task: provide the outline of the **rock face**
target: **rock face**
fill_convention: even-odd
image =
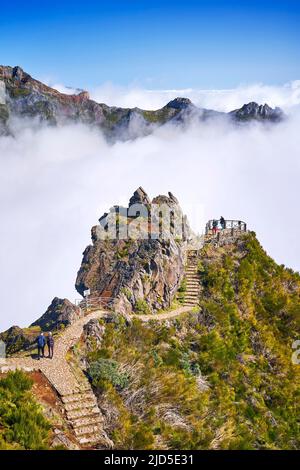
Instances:
[[[14,132],[10,127],[10,117],[26,117],[38,119],[42,122],[54,125],[61,125],[74,122],[86,124],[101,129],[109,140],[124,140],[133,139],[150,133],[157,127],[167,123],[177,125],[188,124],[192,119],[199,122],[214,118],[229,119],[238,122],[252,120],[269,121],[273,122],[282,120],[284,116],[279,107],[274,110],[267,105],[259,105],[255,103],[250,103],[228,114],[205,109],[198,108],[187,98],[178,97],[159,110],[144,110],[137,108],[130,109],[108,106],[91,100],[88,92],[82,91],[76,95],[66,95],[34,79],[19,67],[0,66],[0,133]],[[1,91],[5,90],[5,99],[1,99]]]
[[[42,331],[50,331],[59,329],[63,326],[67,326],[72,324],[79,318],[83,315],[81,309],[73,304],[67,299],[60,299],[55,297],[45,313],[45,314],[32,324],[31,327],[38,326],[40,327]]]
[[[158,196],[151,201],[142,188],[138,188],[130,200],[129,205],[129,211],[133,204],[144,203],[150,209],[147,215],[141,209],[137,217],[130,217],[128,222],[124,215],[127,208],[121,208],[121,211],[115,207],[101,219],[102,226],[106,226],[115,209],[118,214],[119,231],[112,240],[99,235],[99,226],[92,227],[92,245],[88,246],[84,252],[82,263],[77,276],[76,289],[82,296],[85,289],[90,289],[92,299],[102,298],[113,299],[114,309],[120,313],[141,312],[146,313],[169,307],[177,291],[183,276],[184,266],[184,254],[187,240],[191,235],[187,220],[183,215],[177,200],[170,192],[168,196]],[[173,219],[170,220],[171,231],[168,238],[163,229],[158,233],[154,232],[156,238],[150,238],[148,229],[154,227],[153,222],[157,221],[154,214],[157,206],[172,213],[182,223],[182,237],[180,238],[171,230],[174,228]],[[138,220],[141,231],[135,239],[136,231],[132,230],[133,238],[122,239],[118,236],[126,227],[129,231]]]
[[[22,329],[17,326],[13,326],[1,334],[0,335],[0,340],[4,341],[6,348],[6,354],[12,354],[22,349],[26,349],[30,347],[35,341],[38,334],[38,330]]]
[[[245,104],[242,108],[235,110],[230,113],[230,116],[236,120],[241,121],[253,120],[266,121],[281,121],[284,117],[283,113],[281,109],[277,107],[274,109],[266,104],[260,105],[254,102],[250,102],[252,103]]]
[[[100,324],[98,320],[99,319],[91,319],[83,328],[83,339],[86,346],[88,350],[91,350],[96,347],[100,347],[105,330],[105,326],[101,325]]]

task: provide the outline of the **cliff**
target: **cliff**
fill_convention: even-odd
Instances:
[[[115,310],[120,313],[143,312],[151,312],[170,307],[183,277],[184,267],[184,253],[188,238],[191,234],[188,224],[175,197],[170,192],[168,196],[159,196],[150,201],[148,196],[142,188],[138,188],[130,200],[128,208],[117,208],[117,229],[116,238],[109,239],[108,222],[116,213],[116,206],[100,218],[100,225],[92,227],[92,238],[93,244],[87,247],[83,255],[83,260],[76,279],[76,289],[82,296],[84,291],[89,289],[94,303],[103,301],[112,302]],[[161,207],[172,212],[180,222],[180,227],[184,228],[181,234],[170,232],[165,238],[163,233],[150,232],[155,220],[152,214],[152,223],[150,219],[153,208]],[[144,210],[149,209],[145,215],[139,213]],[[103,232],[99,233],[100,226],[105,227]],[[138,205],[138,217],[133,215],[136,211]],[[120,237],[124,232],[125,238]]]

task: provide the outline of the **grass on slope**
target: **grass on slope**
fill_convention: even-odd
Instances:
[[[299,415],[300,411],[300,366],[292,364],[292,341],[299,339],[300,283],[299,275],[278,265],[266,255],[253,234],[249,234],[230,246],[214,249],[208,246],[203,249],[199,261],[199,269],[203,290],[199,312],[160,323],[155,321],[144,324],[135,319],[128,327],[121,320],[107,325],[102,344],[88,355],[90,374],[99,393],[102,407],[107,410],[106,428],[118,449],[149,449],[158,448],[181,449],[300,449]]]

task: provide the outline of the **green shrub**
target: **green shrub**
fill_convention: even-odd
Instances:
[[[6,378],[0,379],[0,449],[12,448],[15,449],[46,449],[48,446],[50,423],[44,418],[41,407],[35,401],[30,391],[33,383],[24,373],[20,371],[9,372]]]
[[[142,315],[150,314],[151,312],[150,308],[145,299],[137,299],[135,303],[134,311],[138,314],[144,314]]]
[[[128,386],[129,379],[128,375],[119,371],[119,366],[117,362],[111,359],[100,358],[96,361],[91,363],[88,369],[88,373],[92,380],[94,385],[100,388],[105,388],[105,382],[111,383],[115,387],[119,389],[123,389]]]

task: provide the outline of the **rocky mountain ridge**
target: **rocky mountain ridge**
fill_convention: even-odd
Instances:
[[[82,91],[75,95],[64,94],[52,88],[33,78],[19,67],[0,66],[0,83],[5,99],[0,100],[0,133],[13,133],[11,122],[13,117],[26,118],[31,118],[50,125],[61,125],[71,123],[80,123],[100,129],[110,141],[132,139],[152,133],[157,127],[167,124],[178,125],[188,124],[191,120],[200,124],[210,119],[225,119],[233,123],[241,123],[251,121],[268,122],[272,123],[279,122],[284,119],[284,114],[280,108],[273,109],[266,104],[262,105],[252,102],[228,113],[224,113],[197,107],[187,98],[178,97],[157,110],[145,110],[138,108],[123,108],[111,106],[91,100],[88,92]]]

